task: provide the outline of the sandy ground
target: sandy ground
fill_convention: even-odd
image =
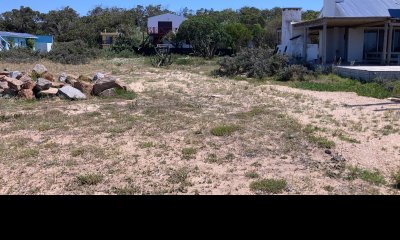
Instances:
[[[18,119],[0,122],[0,138],[3,144],[0,166],[0,194],[268,194],[251,190],[250,184],[261,179],[284,179],[288,184],[281,194],[400,194],[391,185],[391,177],[400,167],[400,138],[399,134],[400,104],[384,100],[357,96],[353,93],[337,93],[317,92],[295,89],[283,86],[252,83],[208,76],[208,69],[198,68],[172,67],[168,69],[154,69],[139,61],[131,62],[125,60],[112,66],[114,74],[118,75],[134,89],[138,96],[135,100],[104,100],[94,99],[83,102],[48,101],[27,106],[8,100],[1,100],[0,117],[18,113],[33,114],[41,121],[52,126],[22,125],[10,131]],[[348,171],[352,166],[371,172],[377,171],[385,180],[386,184],[376,184],[360,178],[350,179]],[[308,141],[302,130],[308,126],[319,129],[312,134],[335,142],[331,155],[325,153],[326,149]],[[211,134],[211,128],[232,123],[241,129],[229,136],[219,137]],[[97,71],[107,72],[112,63],[108,62],[72,70],[87,74]],[[49,110],[62,112],[59,125],[53,126],[54,116],[44,114]],[[84,184],[79,178],[96,175],[99,181],[92,184]],[[333,162],[332,156],[339,156],[346,161],[339,164]],[[48,67],[53,72],[61,72],[62,66],[57,65]],[[39,150],[31,154],[26,154],[26,149]],[[249,173],[257,173],[252,178]]]

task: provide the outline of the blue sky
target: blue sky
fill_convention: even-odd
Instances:
[[[167,9],[174,11],[179,11],[182,7],[187,7],[194,10],[202,8],[206,8],[208,9],[213,8],[217,10],[228,8],[238,9],[244,6],[254,6],[263,9],[277,7],[301,7],[306,10],[308,9],[317,10],[321,9],[323,0],[10,0],[0,0],[0,12],[8,11],[21,6],[28,6],[35,10],[46,12],[64,7],[69,6],[77,10],[80,14],[85,15],[89,10],[98,5],[105,7],[110,7],[115,6],[125,8],[131,8],[137,5],[147,5],[151,4],[156,5],[160,4]]]

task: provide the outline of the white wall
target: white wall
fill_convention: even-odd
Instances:
[[[323,17],[333,17],[337,16],[336,3],[337,2],[341,2],[338,0],[324,0],[324,2],[322,14]]]
[[[364,28],[351,28],[349,29],[348,56],[348,60],[349,62],[354,61],[358,62],[363,60],[364,39]]]
[[[50,52],[52,48],[53,43],[52,45],[52,43],[36,43],[35,46],[35,50],[38,51],[39,51],[43,53]]]
[[[148,19],[148,25],[149,31],[152,31],[152,29],[156,29],[156,33],[158,33],[158,22],[172,22],[173,31],[177,30],[180,26],[186,19],[185,17],[171,14],[165,14],[153,17],[152,17]]]
[[[282,36],[281,41],[282,41],[281,45],[288,45],[290,44],[290,40],[293,36],[292,30],[293,31],[292,23],[295,22],[301,22],[301,9],[284,9],[282,13]]]

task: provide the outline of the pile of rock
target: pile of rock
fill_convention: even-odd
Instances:
[[[131,91],[129,87],[114,76],[107,75],[100,73],[96,73],[94,77],[78,76],[63,73],[56,79],[42,64],[38,64],[31,70],[33,71],[29,74],[17,71],[0,71],[0,97],[16,97],[24,99],[39,99],[53,97],[57,96],[63,98],[74,100],[86,99],[89,95],[97,96],[110,97],[116,94],[116,89],[122,89],[126,91]]]

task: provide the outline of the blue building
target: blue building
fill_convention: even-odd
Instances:
[[[6,32],[0,31],[0,51],[12,49],[10,48],[27,48],[29,45],[29,41],[33,41],[33,50],[38,51],[44,52],[48,52],[51,50],[53,42],[53,37],[51,36],[36,36],[31,34],[23,33]]]

